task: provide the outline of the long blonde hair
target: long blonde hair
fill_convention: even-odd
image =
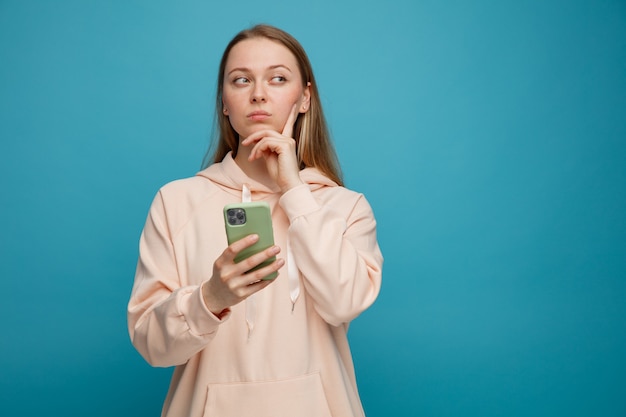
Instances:
[[[262,37],[280,43],[290,50],[297,60],[302,79],[303,87],[310,83],[310,107],[306,113],[299,114],[294,126],[294,138],[297,144],[296,152],[300,163],[300,169],[307,167],[314,167],[339,185],[343,185],[343,181],[340,167],[323,112],[321,103],[311,64],[304,49],[296,39],[285,31],[269,25],[257,25],[251,28],[241,31],[228,44],[223,54],[220,62],[215,105],[214,137],[213,142],[206,155],[203,162],[203,167],[222,161],[228,152],[232,151],[236,155],[239,141],[238,135],[231,125],[228,117],[222,113],[223,101],[223,90],[225,66],[231,49],[238,43],[247,39]]]

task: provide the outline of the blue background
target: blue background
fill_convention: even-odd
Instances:
[[[303,43],[313,63],[349,188],[366,193],[379,221],[379,240],[386,258],[383,289],[377,303],[352,324],[350,333],[363,402],[369,416],[626,416],[626,5],[624,1],[349,1],[273,2],[144,1],[0,1],[0,182],[1,190],[0,415],[158,416],[172,370],[150,368],[131,347],[126,330],[125,309],[134,274],[138,240],[151,199],[162,184],[197,172],[210,137],[217,65],[225,44],[237,31],[254,23],[267,22],[287,29]]]

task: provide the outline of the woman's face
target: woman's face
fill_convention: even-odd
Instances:
[[[309,109],[310,89],[302,84],[302,77],[295,57],[283,44],[264,38],[251,38],[237,43],[230,51],[225,66],[223,92],[224,115],[228,116],[232,126],[242,139],[259,130],[270,129],[282,133],[286,122],[295,105],[298,112],[303,113]]]

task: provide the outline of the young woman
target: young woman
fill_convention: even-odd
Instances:
[[[374,302],[380,290],[382,259],[376,237],[376,223],[371,209],[364,196],[344,188],[328,134],[311,65],[301,45],[291,35],[271,26],[260,25],[239,33],[228,45],[220,63],[217,98],[218,142],[212,164],[193,177],[166,184],[154,199],[140,241],[140,254],[128,312],[129,331],[134,346],[152,366],[176,366],[163,410],[163,416],[270,416],[317,416],[363,416],[347,336],[348,324]],[[266,200],[271,208],[276,245],[237,264],[234,256],[259,238],[253,234],[228,246],[224,228],[223,207],[232,202]],[[251,267],[277,255],[276,261],[254,272],[246,273]],[[280,276],[273,280],[261,280],[277,270]]]

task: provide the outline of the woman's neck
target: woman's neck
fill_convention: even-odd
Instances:
[[[237,164],[240,168],[247,176],[264,185],[271,189],[277,186],[269,175],[265,162],[263,158],[252,161],[248,159],[251,149],[249,146],[238,146],[237,153],[234,159]]]

